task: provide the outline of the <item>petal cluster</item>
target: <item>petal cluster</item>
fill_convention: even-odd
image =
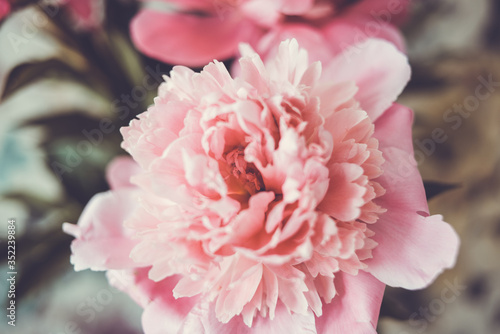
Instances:
[[[72,246],[75,269],[108,270],[109,281],[130,294],[145,310],[143,320],[146,333],[184,332],[295,333],[311,332],[374,333],[385,283],[410,288],[422,288],[455,262],[458,240],[453,229],[438,216],[429,216],[420,175],[411,160],[411,111],[393,103],[409,78],[409,67],[405,56],[389,43],[381,40],[368,40],[358,45],[351,58],[337,56],[323,68],[320,62],[309,63],[307,52],[293,39],[281,43],[275,57],[265,62],[247,45],[241,45],[240,75],[233,78],[222,63],[214,61],[197,73],[185,67],[175,67],[160,87],[154,105],[123,129],[124,147],[134,159],[123,158],[111,164],[108,175],[112,190],[93,199],[77,226],[65,225],[66,231],[77,237]],[[105,252],[101,242],[111,242],[112,251]]]
[[[305,51],[294,40],[281,44],[278,57],[266,67],[253,51],[244,45],[240,77],[233,80],[222,63],[214,62],[197,74],[184,67],[176,67],[161,88],[154,105],[123,131],[125,148],[144,170],[132,179],[145,194],[139,199],[144,205],[126,225],[136,230],[140,240],[131,255],[135,262],[152,267],[148,276],[157,282],[176,273],[183,276],[174,290],[174,297],[184,297],[199,293],[216,302],[216,316],[222,323],[241,313],[249,327],[256,313],[273,318],[278,300],[290,311],[305,314],[310,307],[318,316],[322,313],[320,297],[329,303],[335,295],[334,276],[339,270],[354,275],[365,266],[362,261],[370,257],[375,244],[369,225],[375,223],[383,209],[373,201],[385,192],[375,179],[381,175],[382,155],[373,136],[374,125],[355,97],[358,87],[352,82],[320,83],[321,69],[319,62],[309,65]],[[145,219],[149,226],[144,230]]]

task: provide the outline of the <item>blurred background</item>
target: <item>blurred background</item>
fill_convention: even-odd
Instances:
[[[2,311],[0,333],[47,334],[124,334],[141,333],[140,308],[125,295],[109,287],[103,273],[86,271],[75,273],[69,262],[71,237],[61,233],[62,222],[76,222],[84,206],[94,194],[108,189],[103,172],[111,158],[126,153],[120,148],[121,136],[118,129],[151,104],[163,72],[167,75],[171,67],[137,53],[130,40],[127,26],[138,9],[137,1],[117,0],[100,1],[90,20],[81,21],[77,6],[70,10],[57,1],[11,1],[13,11],[0,24],[0,249],[7,249],[7,225],[10,218],[16,219],[16,328],[9,326]],[[422,0],[413,2],[409,19],[403,28],[413,72],[412,79],[399,101],[415,110],[414,139],[416,158],[427,187],[431,213],[440,213],[459,233],[462,243],[456,268],[447,271],[425,290],[415,291],[387,288],[378,328],[379,334],[500,334],[500,93],[500,2],[493,0]],[[8,306],[7,259],[2,255],[0,261],[0,303],[4,310]],[[5,9],[0,4],[0,17]]]

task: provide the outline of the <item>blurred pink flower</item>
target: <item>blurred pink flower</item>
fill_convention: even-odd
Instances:
[[[391,44],[383,40],[369,39],[356,46],[358,52],[336,57],[322,69],[321,62],[309,63],[307,51],[299,48],[296,40],[282,42],[276,57],[265,63],[248,45],[242,45],[241,76],[232,78],[223,64],[214,60],[199,73],[182,66],[175,67],[160,88],[154,105],[123,129],[123,146],[134,158],[118,158],[107,170],[112,191],[96,195],[87,206],[77,225],[65,224],[63,229],[77,238],[72,243],[72,262],[76,269],[108,270],[109,282],[126,292],[144,308],[143,325],[146,334],[175,333],[374,333],[385,284],[412,289],[425,287],[443,270],[454,265],[459,240],[453,229],[438,216],[429,216],[422,180],[411,158],[413,153],[411,133],[412,111],[393,103],[409,79],[410,70],[406,57]]]
[[[328,61],[335,55],[352,45],[370,37],[383,38],[395,44],[400,50],[404,50],[404,42],[398,30],[394,25],[402,22],[406,14],[409,0],[363,0],[357,1],[339,0],[163,0],[164,10],[147,6],[152,1],[143,1],[147,4],[131,22],[131,35],[138,49],[147,55],[168,63],[192,66],[201,66],[215,59],[225,59],[236,56],[239,42],[248,42],[263,58],[273,57],[277,51],[274,47],[282,40],[295,37],[302,46],[308,50],[312,60]]]
[[[9,14],[10,10],[10,4],[8,0],[0,0],[0,20],[1,20],[6,16]]]
[[[84,30],[94,29],[100,27],[103,21],[105,12],[105,0],[55,0],[61,5],[65,6],[71,16],[76,28]]]

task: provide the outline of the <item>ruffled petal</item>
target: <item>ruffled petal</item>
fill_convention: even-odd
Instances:
[[[242,334],[258,334],[262,333],[271,334],[281,334],[285,333],[292,334],[316,334],[315,316],[310,309],[306,315],[302,315],[294,313],[290,313],[282,303],[278,303],[274,319],[264,318],[258,315],[255,318],[251,328],[245,325],[241,317],[235,317],[225,324],[218,321],[215,315],[214,306],[207,302],[201,302],[195,306],[186,318],[181,331],[183,333],[225,334],[231,334],[235,333]]]
[[[319,210],[337,219],[344,221],[354,220],[359,217],[361,211],[360,208],[364,203],[363,196],[366,192],[366,188],[354,182],[363,174],[363,169],[359,165],[346,163],[337,163],[330,166],[329,170],[330,180],[328,190],[323,200],[318,207]]]

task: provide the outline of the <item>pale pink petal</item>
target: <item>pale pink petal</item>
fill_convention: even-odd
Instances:
[[[303,75],[309,66],[308,65],[308,54],[306,50],[299,47],[297,40],[291,39],[283,42],[279,45],[276,56],[268,62],[267,69],[270,76],[275,80],[283,84],[294,85],[298,84]]]
[[[402,52],[406,52],[406,47],[404,38],[400,31],[392,25],[358,18],[346,18],[342,17],[332,21],[322,28],[323,37],[327,42],[329,47],[330,53],[337,55],[345,52],[349,55],[348,48],[362,42],[370,38],[382,39],[390,42],[395,45],[398,50]]]
[[[323,304],[323,315],[316,318],[317,334],[340,333],[365,334],[376,334],[376,328],[385,285],[369,274],[361,271],[356,276],[340,273],[335,279],[335,284],[338,294],[329,304]]]
[[[143,169],[147,169],[153,160],[161,156],[170,143],[177,139],[180,133],[184,128],[189,126],[189,124],[184,124],[184,119],[189,117],[190,111],[190,106],[185,103],[177,101],[171,101],[165,104],[158,103],[150,107],[147,112],[138,115],[137,119],[133,119],[130,123],[128,127],[122,127],[120,131],[124,137],[121,147],[130,153]],[[182,76],[192,71],[183,67],[176,67],[172,72],[176,82],[177,83],[181,82],[186,84]],[[163,84],[161,85],[159,90],[161,96]]]
[[[402,210],[390,210],[379,218],[378,222],[372,228],[375,233],[374,240],[379,244],[373,251],[373,258],[365,261],[368,266],[367,270],[380,280],[393,287],[402,287],[408,289],[420,289],[429,285],[444,269],[448,269],[454,266],[456,259],[459,243],[458,236],[451,226],[442,220],[442,216],[438,215],[423,217],[413,212]]]
[[[315,334],[317,333],[314,314],[309,308],[306,314],[291,313],[280,303],[277,304],[275,316],[273,319],[268,318],[257,317],[254,321],[252,329],[249,333],[256,334],[260,333],[279,334],[283,333],[296,334]]]
[[[241,44],[239,48],[242,55],[238,62],[233,65],[233,71],[236,64],[238,64],[237,72],[238,70],[239,74],[237,75],[250,84],[254,87],[261,93],[265,93],[269,92],[269,84],[267,78],[267,71],[262,60],[249,45],[245,44]]]
[[[235,317],[225,325],[217,319],[215,315],[215,305],[211,304],[207,301],[202,301],[195,305],[186,317],[179,332],[182,333],[193,333],[216,334],[226,334],[239,333],[243,334],[248,333],[248,328],[240,317]]]
[[[254,320],[251,329],[244,323],[241,317],[235,317],[226,324],[219,322],[215,316],[214,306],[207,302],[200,303],[193,308],[186,318],[182,328],[182,333],[226,334],[258,334],[262,333],[271,334],[281,334],[285,333],[292,334],[316,334],[315,317],[310,309],[306,315],[295,314],[288,311],[284,305],[278,303],[274,319],[257,316]]]
[[[383,166],[384,174],[376,180],[386,189],[386,193],[377,203],[388,210],[371,227],[375,234],[373,238],[379,245],[373,250],[373,258],[366,261],[368,266],[367,270],[380,280],[389,285],[411,289],[423,288],[429,284],[445,269],[450,268],[455,264],[459,243],[458,236],[450,225],[442,221],[442,217],[438,215],[428,216],[425,193],[420,175],[415,165],[411,163],[413,152],[411,136],[412,112],[407,108],[395,105],[382,116],[376,123],[376,129],[375,136],[379,139],[382,151],[386,160]]]
[[[364,204],[363,195],[367,192],[365,188],[354,182],[363,174],[363,170],[359,165],[346,163],[334,164],[329,167],[330,175],[330,179],[329,190],[326,194],[323,200],[318,207],[319,210],[337,219],[344,221],[348,221],[356,219],[361,213],[360,207]]]
[[[106,178],[112,190],[123,188],[136,187],[135,185],[130,182],[130,178],[134,175],[138,174],[141,170],[139,166],[131,157],[127,156],[119,156],[110,162],[106,169]]]
[[[136,264],[128,257],[136,242],[130,236],[131,230],[124,227],[123,222],[129,217],[136,206],[137,200],[135,189],[122,189],[111,192],[100,193],[94,196],[87,205],[80,218],[77,225],[63,223],[63,230],[76,238],[71,245],[72,254],[70,259],[76,271],[87,269],[98,270],[133,268]]]
[[[249,39],[254,30],[252,23],[234,16],[230,15],[222,19],[217,16],[200,16],[188,14],[160,12],[144,9],[135,16],[131,23],[131,35],[136,46],[147,55],[168,63],[192,66],[201,66],[215,59],[226,59],[236,54],[239,42],[245,41]]]
[[[332,82],[320,86],[314,87],[314,92],[321,100],[320,109],[319,111],[326,121],[325,128],[335,137],[343,136],[345,131],[335,131],[340,127],[346,127],[342,122],[338,122],[335,118],[339,117],[338,115],[332,118],[331,115],[338,111],[345,114],[344,119],[349,118],[358,122],[365,115],[361,116],[359,115],[365,113],[361,110],[352,108],[348,110],[347,108],[357,105],[353,99],[358,89],[354,81],[347,81],[343,82]]]
[[[423,183],[414,158],[412,135],[413,112],[408,108],[398,104],[394,104],[382,116],[375,124],[375,132],[374,136],[378,139],[380,148],[386,161],[383,166],[384,173],[378,180],[387,192],[381,199],[393,206],[428,213],[428,207]]]
[[[145,309],[142,318],[143,329],[145,334],[173,334],[177,333],[185,317],[191,310],[198,300],[197,298],[184,298],[174,299],[172,291],[180,278],[176,276],[169,277],[159,282],[154,282],[148,278],[148,268],[140,268],[133,270],[109,271],[107,276],[110,284],[128,294]]]
[[[233,230],[234,236],[234,242],[245,242],[245,246],[251,248],[257,244],[257,240],[255,240],[254,235],[261,231],[264,225],[266,213],[267,213],[269,203],[276,198],[274,192],[261,192],[251,197],[249,201],[249,208],[240,212],[234,220],[234,225]]]
[[[145,334],[177,334],[183,323],[183,320],[186,312],[182,312],[177,308],[183,303],[174,301],[173,303],[167,302],[160,299],[152,301],[148,306],[146,306],[142,315],[142,327]]]
[[[323,72],[323,79],[336,82],[349,81],[354,81],[359,88],[354,98],[359,101],[362,109],[366,111],[373,122],[391,105],[402,91],[410,77],[410,68],[406,56],[398,51],[391,43],[381,40],[371,39],[355,45],[348,49],[342,54],[336,56]]]
[[[188,154],[184,150],[182,156],[185,173],[185,180],[193,189],[198,191],[202,195],[211,198],[227,194],[227,187],[218,169],[217,161],[205,155],[200,155]]]
[[[241,265],[232,272],[230,284],[225,288],[223,288],[219,296],[215,305],[215,311],[219,321],[226,323],[236,315],[238,315],[242,312],[245,305],[251,301],[258,288],[262,278],[263,270],[262,264],[258,263],[249,268],[248,269],[246,262],[243,266]],[[243,277],[237,277],[242,274]],[[228,272],[227,276],[231,275]]]
[[[202,154],[203,150],[201,141],[202,135],[197,133],[193,133],[179,138],[173,141],[172,142],[163,153],[161,158],[154,161],[150,168],[152,170],[159,173],[166,173],[179,174],[179,176],[184,173],[184,162],[182,158],[184,153],[185,152],[193,155]]]
[[[278,25],[272,29],[264,36],[260,40],[257,49],[266,59],[275,57],[277,51],[276,46],[281,41],[291,38],[295,38],[301,46],[308,50],[310,61],[320,61],[326,64],[333,57],[333,53],[329,44],[320,29],[305,24],[297,23],[289,23]]]

